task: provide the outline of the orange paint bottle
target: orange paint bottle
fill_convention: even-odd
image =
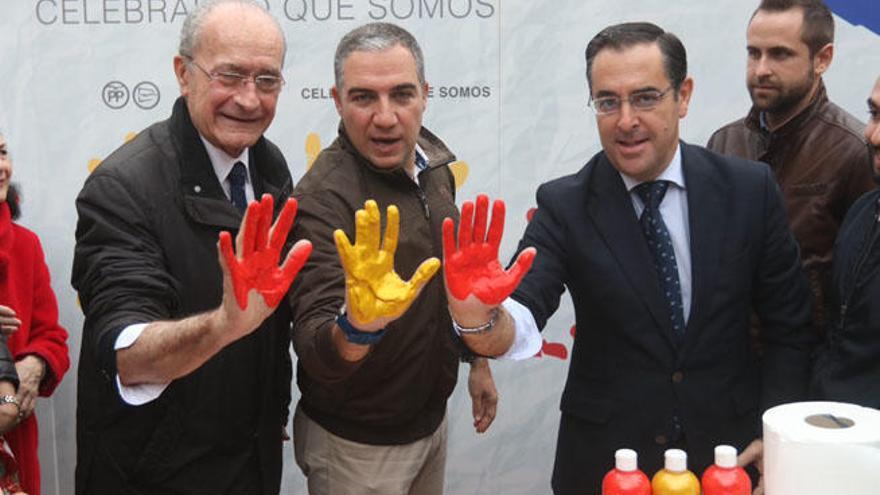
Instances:
[[[602,495],[651,495],[651,483],[645,474],[638,469],[637,458],[637,453],[630,449],[620,449],[615,452],[615,468],[607,473],[603,479],[602,488]]]
[[[702,477],[702,484],[705,495],[748,495],[752,493],[751,481],[745,470],[737,465],[737,451],[733,446],[721,445],[715,448],[715,464],[706,469]]]
[[[654,475],[652,482],[653,495],[700,495],[700,483],[697,478],[691,471],[687,470],[687,455],[684,451],[677,449],[670,449],[665,452],[665,467]]]

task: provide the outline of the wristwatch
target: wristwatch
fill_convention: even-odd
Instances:
[[[372,345],[379,342],[385,334],[386,329],[384,328],[375,332],[366,332],[359,330],[352,325],[347,318],[346,314],[345,305],[340,310],[336,319],[336,323],[342,331],[347,341],[351,343],[362,345]]]

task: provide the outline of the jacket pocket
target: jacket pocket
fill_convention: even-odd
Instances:
[[[582,420],[598,424],[603,424],[608,422],[617,409],[615,401],[609,398],[584,397],[585,392],[575,393],[566,391],[562,396],[560,408],[563,412],[570,414]]]
[[[174,463],[171,459],[178,456],[181,452],[178,452],[180,441],[184,436],[184,429],[176,406],[172,404],[168,408],[144,447],[134,469],[134,477],[140,480],[159,481],[174,474]]]

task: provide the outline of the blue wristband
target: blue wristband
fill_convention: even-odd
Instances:
[[[376,332],[363,332],[352,326],[346,316],[344,311],[337,316],[336,321],[337,324],[342,331],[347,341],[351,343],[362,345],[373,345],[380,341],[384,335],[386,330],[384,328]]]

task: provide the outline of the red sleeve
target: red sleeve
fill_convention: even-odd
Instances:
[[[38,238],[34,235],[34,278],[32,316],[28,343],[16,351],[15,360],[32,353],[40,357],[47,363],[47,372],[40,386],[39,392],[41,396],[49,396],[64,376],[70,365],[67,341],[68,333],[58,322],[58,307],[56,298],[50,283],[50,277],[44,254]]]

